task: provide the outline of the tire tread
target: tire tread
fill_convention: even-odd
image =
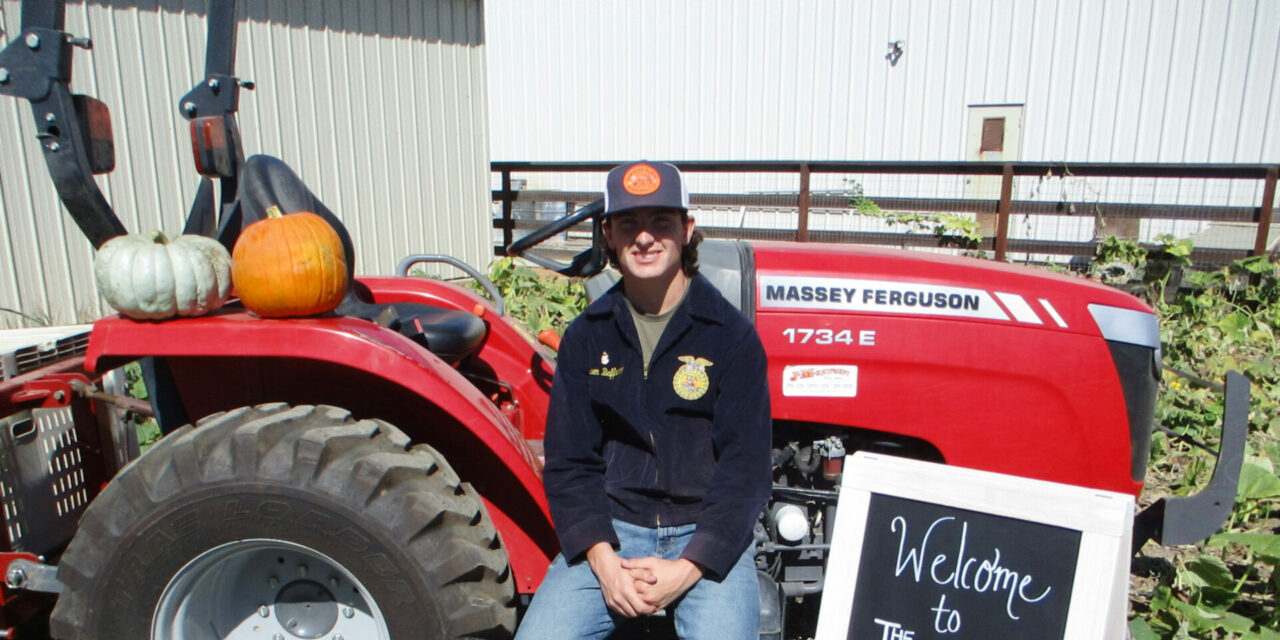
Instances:
[[[424,444],[413,445],[398,428],[379,420],[356,420],[348,411],[332,406],[293,406],[275,403],[239,408],[216,414],[171,433],[117,476],[83,514],[79,530],[64,554],[57,574],[67,588],[57,601],[51,620],[51,633],[62,640],[104,639],[100,623],[112,615],[100,605],[109,586],[113,554],[144,527],[145,521],[187,492],[230,483],[260,483],[298,486],[361,513],[405,548],[433,593],[451,638],[510,638],[514,627],[514,587],[505,553],[476,493],[463,483],[434,449]]]

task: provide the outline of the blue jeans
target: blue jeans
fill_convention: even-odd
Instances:
[[[596,576],[585,559],[571,565],[560,555],[556,556],[517,631],[516,640],[550,640],[603,639],[613,632],[622,616],[606,607]],[[754,549],[749,546],[723,581],[704,577],[672,605],[676,631],[682,640],[754,640],[758,639],[759,609],[758,581],[754,564]],[[621,544],[619,555],[625,558],[656,557],[669,560],[677,559],[693,535],[695,524],[652,529],[614,520],[613,525]]]

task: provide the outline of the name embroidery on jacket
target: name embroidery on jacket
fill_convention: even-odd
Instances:
[[[588,374],[592,376],[600,376],[611,380],[623,373],[624,367],[604,367],[602,368],[593,368],[588,371]]]

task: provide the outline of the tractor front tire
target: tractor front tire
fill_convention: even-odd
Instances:
[[[90,506],[59,565],[59,579],[65,586],[52,615],[51,633],[63,640],[237,640],[241,638],[346,638],[350,640],[407,640],[413,638],[506,638],[514,629],[513,585],[506,556],[480,500],[433,448],[411,445],[403,432],[380,420],[355,420],[347,411],[333,407],[272,404],[241,408],[212,416],[172,433],[119,474]]]

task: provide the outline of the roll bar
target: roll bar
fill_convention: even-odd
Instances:
[[[242,88],[253,89],[253,83],[244,81],[234,75],[234,67],[237,32],[235,0],[210,0],[208,7],[205,77],[179,100],[179,111],[189,122],[194,160],[197,171],[202,175],[201,184],[189,215],[184,233],[194,233],[216,237],[230,250],[234,244],[242,219],[239,207],[239,180],[246,161],[235,116],[238,109],[239,93]],[[219,180],[220,200],[215,208],[212,186],[213,179]]]
[[[114,166],[109,119],[105,105],[93,98],[73,95],[70,91],[72,47],[92,48],[88,38],[75,38],[64,32],[65,0],[22,0],[22,30],[0,54],[0,94],[26,99],[30,102],[43,155],[58,193],[71,216],[96,249],[113,236],[127,233],[93,178],[94,173],[108,173]]]
[[[0,94],[29,100],[44,157],[60,199],[76,223],[96,249],[112,237],[128,233],[92,177],[114,170],[114,149],[108,108],[95,98],[71,93],[72,47],[92,48],[92,40],[65,32],[65,0],[21,0],[22,30],[0,53]],[[236,0],[209,0],[205,77],[179,102],[179,112],[190,121],[196,167],[203,177],[183,232],[215,236],[230,248],[238,231],[238,175],[245,162],[235,119],[240,88],[253,88],[233,75],[236,39]],[[212,179],[220,179],[220,205],[215,207]]]

